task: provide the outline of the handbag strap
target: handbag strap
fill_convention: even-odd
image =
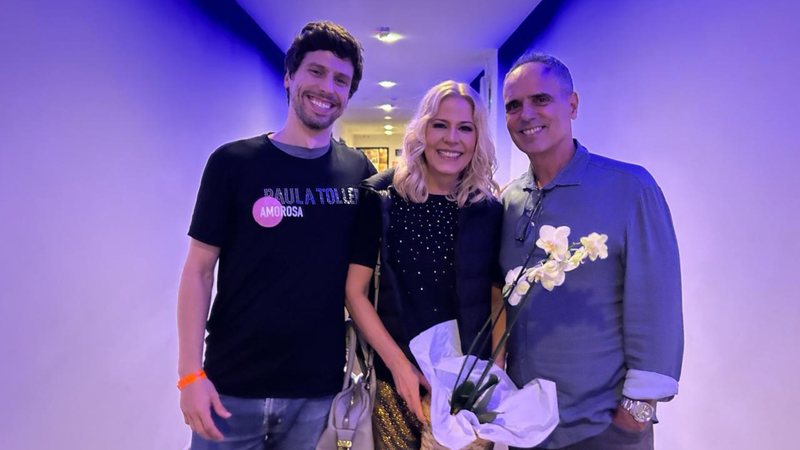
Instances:
[[[374,349],[366,343],[365,339],[359,337],[354,323],[352,319],[347,319],[346,324],[347,357],[344,380],[342,390],[350,386],[354,381],[351,375],[353,371],[356,360],[360,360],[357,354],[357,346],[360,346],[362,354],[364,355],[363,364],[359,364],[364,378],[369,388],[371,396],[374,400],[377,382],[374,370]],[[377,312],[378,305],[380,276],[381,265],[380,252],[379,252],[375,268],[373,272],[374,292],[374,299],[373,306]]]
[[[374,378],[374,349],[366,344],[362,338],[361,342],[362,346],[362,352],[365,358],[365,376]],[[373,305],[377,314],[380,288],[381,264],[381,254],[379,249],[375,269],[374,267],[373,273],[374,294],[373,296],[374,300]]]
[[[351,375],[354,367],[354,363],[357,358],[356,352],[357,340],[357,334],[352,319],[347,319],[345,324],[346,326],[346,343],[347,341],[346,356],[347,354],[342,391],[349,387],[352,382],[352,378]]]

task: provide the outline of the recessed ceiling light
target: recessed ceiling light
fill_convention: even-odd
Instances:
[[[386,115],[388,116],[384,116],[384,120],[391,120],[392,118],[393,117]]]
[[[384,129],[387,130],[393,130],[394,127],[392,125],[388,124],[386,124],[385,126],[384,124]]]
[[[382,81],[381,80],[378,84],[382,87],[387,88],[387,89],[395,86],[397,83],[392,81],[386,80]]]
[[[390,44],[395,42],[399,40],[403,37],[397,33],[391,31],[389,27],[379,27],[375,36],[376,38],[385,43]]]
[[[386,103],[388,104],[383,104],[377,107],[379,108],[386,112],[388,112],[392,111],[395,107],[391,104],[390,104]]]
[[[384,131],[385,135],[393,135],[393,132],[390,130],[386,130]]]

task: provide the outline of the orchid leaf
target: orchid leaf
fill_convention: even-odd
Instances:
[[[499,381],[498,377],[495,375],[491,375],[489,379],[485,385],[481,388],[474,406],[475,407],[471,410],[477,414],[482,413],[487,410],[488,404]]]
[[[475,384],[471,381],[467,380],[462,383],[453,391],[451,403],[451,414],[455,414],[462,409],[469,409],[467,403],[472,394],[476,390]]]
[[[478,418],[479,423],[483,424],[493,422],[500,413],[492,411],[493,412],[485,412],[477,414],[476,413],[477,420]]]

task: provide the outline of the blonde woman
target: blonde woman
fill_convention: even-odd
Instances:
[[[497,185],[492,178],[496,160],[494,147],[489,135],[486,109],[477,93],[463,82],[447,81],[434,86],[426,93],[404,136],[403,157],[397,169],[378,174],[366,180],[363,185],[351,259],[346,285],[346,303],[351,315],[364,336],[377,352],[376,371],[379,380],[378,397],[373,419],[377,449],[419,449],[421,412],[420,389],[429,387],[416,365],[407,346],[412,338],[434,324],[457,318],[462,345],[469,345],[491,312],[492,284],[501,281],[497,264],[502,208],[495,196]],[[380,298],[377,313],[370,302],[370,282],[378,254],[381,260]]]

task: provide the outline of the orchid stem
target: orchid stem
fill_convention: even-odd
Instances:
[[[469,355],[472,355],[475,348],[479,343],[479,350],[483,350],[487,342],[491,337],[494,329],[502,312],[507,311],[507,296],[503,294],[503,303],[495,315],[491,315],[484,324],[472,342],[467,353],[467,357],[462,364],[454,384],[453,391],[458,387],[465,368],[469,359]],[[506,329],[496,347],[492,352],[491,360],[489,362],[476,383],[476,388],[471,394],[467,402],[466,409],[469,409],[474,401],[479,388],[487,376],[492,364],[510,335],[510,330],[519,315],[516,314],[511,324],[507,324]],[[526,259],[509,292],[513,292],[528,266],[535,251],[536,247],[535,245],[528,254]],[[471,365],[464,378],[464,382],[468,381],[470,375],[474,370],[479,358],[476,356],[473,360]],[[528,294],[523,296],[520,307],[522,307],[527,299]],[[492,328],[488,328],[490,324]]]

